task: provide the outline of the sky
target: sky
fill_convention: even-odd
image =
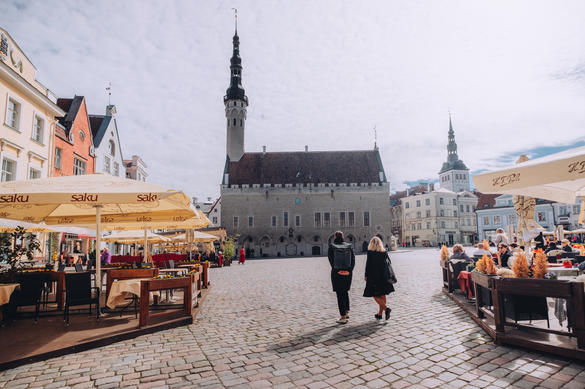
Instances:
[[[200,199],[218,196],[225,160],[226,126],[223,97],[229,84],[229,67],[234,29],[233,7],[238,9],[238,31],[243,68],[242,80],[249,102],[245,139],[245,151],[276,151],[325,150],[373,149],[375,126],[377,142],[392,191],[404,189],[407,182],[435,181],[447,156],[446,145],[450,111],[460,157],[473,173],[510,165],[522,152],[534,157],[585,143],[585,1],[351,1],[347,0],[245,1],[228,0],[208,1],[78,1],[0,1],[1,22],[38,69],[36,78],[60,97],[85,96],[90,113],[102,115],[109,100],[105,89],[110,81],[124,158],[139,154],[148,165],[149,181],[183,191]]]

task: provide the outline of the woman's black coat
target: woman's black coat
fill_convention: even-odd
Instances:
[[[387,252],[369,251],[368,249],[367,256],[365,273],[366,281],[366,286],[364,292],[364,297],[370,297],[386,295],[394,291],[393,285],[385,279],[386,257],[388,256]]]
[[[350,268],[346,269],[334,269],[333,264],[334,248],[330,245],[328,251],[328,256],[329,262],[331,266],[331,279],[333,291],[340,292],[346,291],[350,290],[352,279],[353,271],[355,264],[355,256],[352,248],[351,251],[351,264]],[[337,274],[341,270],[347,270],[350,274],[345,276]]]

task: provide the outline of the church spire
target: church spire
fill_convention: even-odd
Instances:
[[[451,115],[449,112],[449,121],[448,142],[447,147],[448,155],[447,162],[443,163],[440,173],[443,173],[450,170],[468,170],[464,163],[459,158],[457,152],[457,144],[455,140],[455,134],[453,128]]]
[[[241,82],[242,72],[242,63],[239,51],[239,37],[237,31],[237,9],[234,9],[235,13],[235,32],[233,38],[233,52],[230,61],[230,72],[231,76],[230,81],[230,85],[226,92],[226,96],[224,97],[224,101],[231,100],[244,100],[247,104],[248,100]]]

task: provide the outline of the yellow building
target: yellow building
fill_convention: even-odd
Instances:
[[[1,181],[7,181],[49,177],[53,163],[52,159],[56,116],[64,116],[65,112],[57,106],[55,97],[49,90],[36,80],[36,69],[8,32],[0,27],[0,121],[0,143]]]

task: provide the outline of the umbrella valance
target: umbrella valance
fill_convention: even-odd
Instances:
[[[198,231],[193,231],[193,237],[192,242],[212,242],[220,239],[217,236],[205,233]],[[186,234],[181,234],[171,238],[173,242],[177,242],[184,241],[186,242],[190,240],[186,236]]]
[[[579,147],[562,152],[516,164],[509,168],[476,175],[472,178],[477,190],[484,193],[503,193],[528,196],[571,204],[575,202],[577,196],[585,197],[585,147]]]
[[[145,240],[145,233],[142,229],[141,231],[136,230],[132,231],[125,231],[117,233],[102,237],[102,240],[107,242],[128,243],[143,243]],[[148,243],[153,243],[166,242],[171,240],[164,236],[148,231],[146,234],[146,239]]]
[[[23,220],[32,223],[43,221],[48,224],[86,224],[95,222],[95,206],[101,206],[101,218],[116,217],[113,221],[133,221],[138,217],[150,218],[157,220],[169,219],[166,212],[184,220],[194,216],[188,197],[181,191],[168,190],[158,185],[101,174],[93,174],[82,176],[70,176],[21,181],[5,182],[0,185],[0,218]]]

